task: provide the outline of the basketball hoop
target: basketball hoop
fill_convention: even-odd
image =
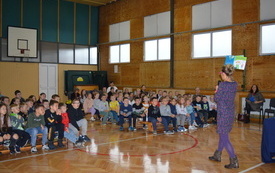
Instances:
[[[23,57],[29,57],[30,49],[20,49],[20,53],[22,56]]]

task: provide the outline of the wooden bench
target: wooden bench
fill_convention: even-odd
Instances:
[[[139,124],[147,125],[148,131],[153,132],[153,126],[151,122],[144,121],[140,121]]]

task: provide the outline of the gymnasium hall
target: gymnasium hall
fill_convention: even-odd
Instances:
[[[20,172],[33,173],[51,172],[80,173],[84,172],[105,173],[223,173],[231,172],[268,173],[275,172],[275,12],[275,0],[0,0],[0,173]],[[225,85],[234,88],[227,91]],[[228,137],[224,143],[224,136]]]

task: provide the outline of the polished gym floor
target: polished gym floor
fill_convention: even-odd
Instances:
[[[118,131],[119,127],[114,124],[110,124],[103,126],[100,121],[93,122],[89,121],[89,126],[88,135],[92,140],[79,148],[74,147],[72,143],[66,143],[66,147],[50,151],[42,151],[40,146],[37,154],[32,154],[29,147],[25,148],[21,153],[13,155],[3,153],[0,157],[0,172],[26,172],[30,173],[39,172],[62,172],[67,173],[72,172],[80,173],[84,172],[105,173],[113,172],[116,173],[140,173],[144,172],[153,173],[164,173],[168,172],[175,173],[189,172],[196,173],[204,173],[209,172],[213,173],[236,172],[253,172],[268,173],[275,172],[275,163],[271,164],[264,164],[261,160],[261,147],[262,125],[256,123],[244,124],[241,122],[235,122],[230,136],[239,160],[240,168],[231,170],[224,169],[224,165],[229,163],[229,159],[226,151],[223,151],[221,162],[215,162],[208,160],[208,156],[211,156],[217,147],[218,139],[216,132],[216,125],[211,125],[206,128],[201,128],[195,131],[182,133],[177,133],[173,135],[167,135],[163,134],[163,128],[161,124],[158,125],[158,135],[155,135],[142,129],[142,125],[138,125],[137,131],[133,132],[129,132],[125,125],[125,131]]]

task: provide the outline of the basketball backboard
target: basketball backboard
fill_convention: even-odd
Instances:
[[[37,29],[26,28],[18,27],[8,26],[8,57],[22,57],[33,58],[37,58]]]

